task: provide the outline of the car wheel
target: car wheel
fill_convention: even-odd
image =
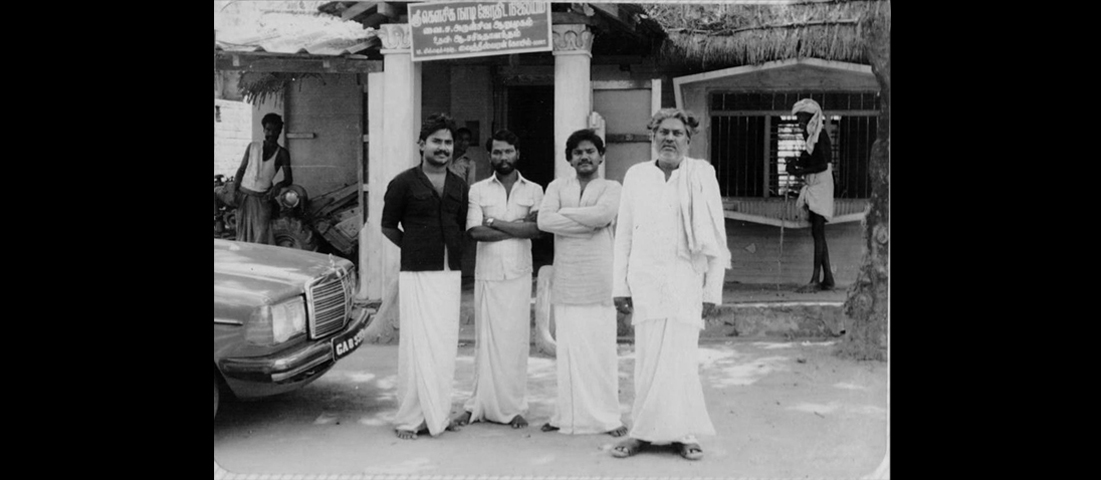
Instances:
[[[318,251],[318,245],[312,229],[302,223],[300,219],[289,217],[281,217],[273,221],[272,226],[275,239],[275,244],[279,246],[310,251]]]
[[[220,399],[220,394],[218,380],[216,375],[214,381],[214,415],[215,419],[218,410]]]

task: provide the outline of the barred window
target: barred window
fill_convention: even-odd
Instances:
[[[774,197],[797,196],[803,180],[786,172],[786,166],[799,156],[805,145],[795,116],[790,115],[791,106],[801,98],[812,98],[822,106],[827,116],[825,130],[831,139],[832,168],[834,173],[836,198],[862,199],[870,197],[871,187],[868,165],[871,148],[876,136],[878,109],[878,94],[873,92],[847,93],[819,92],[785,92],[781,93],[713,93],[710,98],[711,116],[710,141],[712,162],[716,170],[723,197]]]

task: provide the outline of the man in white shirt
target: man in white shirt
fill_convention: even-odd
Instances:
[[[616,457],[629,457],[649,443],[673,444],[682,456],[693,461],[702,458],[703,452],[695,435],[716,433],[705,406],[697,360],[699,332],[703,327],[702,317],[720,303],[725,268],[729,268],[730,256],[727,248],[722,203],[714,168],[706,161],[686,157],[692,135],[700,122],[690,113],[675,108],[657,111],[650,122],[654,160],[633,165],[625,175],[617,221],[612,291],[617,310],[631,314],[635,335],[635,397],[632,410],[633,425],[626,440],[616,445],[611,452]]]
[[[487,142],[491,155],[492,176],[471,186],[470,190],[466,225],[471,238],[478,242],[475,269],[475,379],[472,397],[464,404],[464,412],[454,419],[460,426],[479,420],[510,425],[514,428],[526,427],[528,423],[523,416],[528,407],[526,399],[527,362],[530,349],[530,304],[532,288],[532,274],[531,239],[540,235],[535,219],[543,197],[543,187],[524,178],[516,169],[520,154],[518,136],[506,130],[498,130]]]
[[[586,129],[572,133],[566,141],[566,156],[577,175],[559,178],[549,184],[539,211],[538,222],[540,230],[554,234],[555,258],[550,293],[556,328],[557,401],[554,414],[542,430],[573,434],[607,433],[618,438],[627,432],[620,418],[618,395],[618,359],[616,347],[617,323],[616,312],[612,302],[612,264],[614,240],[614,221],[618,210],[621,187],[618,182],[601,178],[597,173],[605,151],[604,141],[592,130]]]

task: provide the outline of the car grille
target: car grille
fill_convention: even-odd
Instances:
[[[342,270],[337,270],[317,280],[307,288],[307,298],[309,302],[309,319],[310,337],[315,339],[326,336],[343,329],[346,323],[350,301],[350,287],[349,274]]]

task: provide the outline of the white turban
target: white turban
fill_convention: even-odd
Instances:
[[[801,112],[809,113],[813,115],[807,125],[808,135],[805,143],[807,152],[813,154],[814,148],[824,124],[822,111],[818,103],[808,97],[797,102],[792,109],[792,115]]]

